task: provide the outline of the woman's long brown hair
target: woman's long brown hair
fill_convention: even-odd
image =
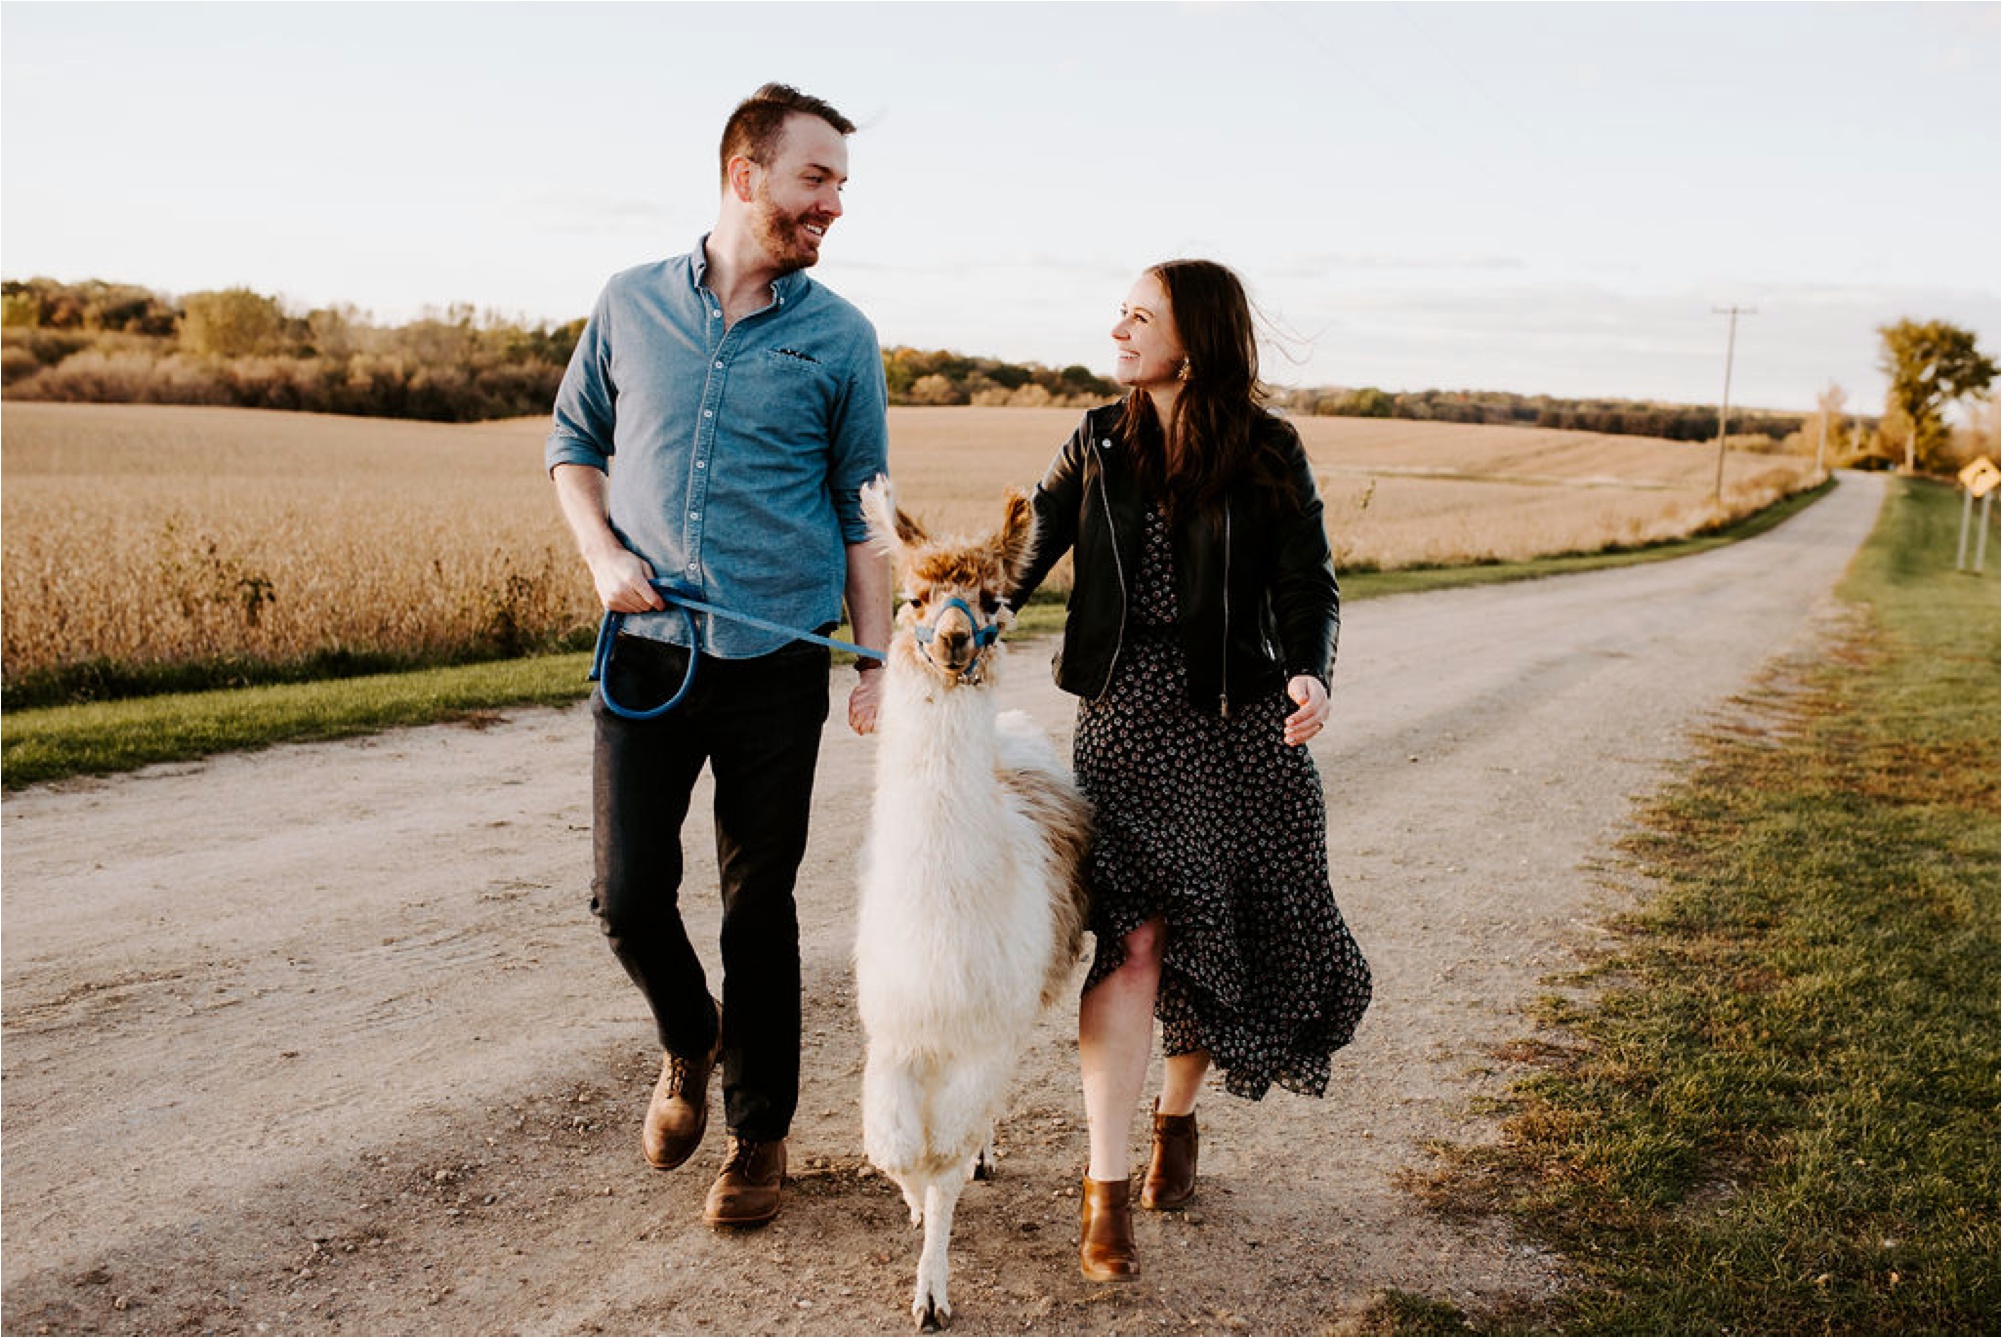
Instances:
[[[1249,474],[1264,493],[1278,494],[1285,486],[1277,464],[1261,447],[1257,427],[1265,412],[1266,389],[1259,379],[1257,341],[1250,304],[1240,279],[1229,268],[1208,260],[1174,259],[1148,269],[1161,283],[1188,358],[1189,373],[1177,398],[1170,423],[1162,424],[1147,393],[1130,392],[1120,418],[1124,437],[1133,445],[1136,473],[1145,492],[1162,500],[1171,521],[1217,511],[1225,488]]]

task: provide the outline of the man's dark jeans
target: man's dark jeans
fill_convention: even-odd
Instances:
[[[664,1050],[683,1056],[703,1056],[715,1041],[716,1018],[704,969],[684,926],[677,899],[684,868],[680,834],[697,777],[706,762],[714,779],[714,818],[722,904],[721,951],[725,1029],[722,1069],[726,1129],[741,1138],[764,1141],[786,1137],[797,1105],[801,1038],[801,975],[795,877],[805,850],[818,747],[828,710],[829,654],[809,645],[746,661],[702,657],[692,692],[676,709],[653,721],[628,721],[595,703],[593,906],[616,956],[648,999]],[[682,680],[688,651],[642,638],[621,635],[607,678],[615,700],[631,710],[665,702]]]

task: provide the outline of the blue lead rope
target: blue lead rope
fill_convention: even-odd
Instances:
[[[650,584],[666,603],[669,610],[679,611],[688,631],[689,657],[682,681],[673,695],[664,703],[651,709],[637,710],[620,705],[610,695],[607,676],[617,636],[627,614],[608,611],[601,622],[588,681],[598,683],[600,696],[607,710],[624,719],[641,721],[659,718],[679,705],[692,687],[700,654],[694,614],[699,613],[725,618],[768,631],[783,633],[790,637],[877,660],[885,659],[882,652],[710,604],[667,582],[655,578]]]

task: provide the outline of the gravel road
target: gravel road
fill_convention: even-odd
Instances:
[[[697,1220],[721,1137],[673,1175],[645,1170],[636,1129],[657,1064],[639,1002],[587,914],[589,719],[579,708],[264,751],[4,796],[4,940],[0,940],[0,1243],[6,1332],[600,1333],[904,1333],[917,1241],[894,1190],[860,1156],[858,1036],[849,969],[855,850],[870,802],[873,744],[830,724],[801,896],[808,997],[807,1081],[785,1214],[762,1232],[715,1234]],[[1377,998],[1326,1099],[1205,1097],[1202,1191],[1192,1212],[1141,1218],[1142,1279],[1123,1288],[1087,1285],[1075,1269],[1076,1188],[1085,1154],[1071,1017],[1060,1009],[1038,1031],[1001,1136],[999,1177],[962,1200],[954,1251],[955,1328],[961,1333],[1351,1332],[1374,1294],[1393,1287],[1475,1307],[1557,1286],[1562,1264],[1514,1242],[1499,1224],[1470,1230],[1432,1220],[1396,1182],[1400,1169],[1426,1166],[1428,1142],[1489,1137],[1478,1103],[1511,1079],[1506,1044],[1529,1031],[1522,1009],[1633,895],[1611,855],[1634,798],[1664,783],[1697,730],[1731,717],[1735,697],[1782,657],[1812,654],[1839,614],[1829,595],[1881,506],[1882,479],[1848,474],[1829,497],[1766,536],[1691,559],[1502,587],[1369,601],[1347,609],[1331,726],[1312,746],[1326,784],[1337,895],[1376,972]],[[1016,643],[1000,690],[1067,743],[1073,705],[1048,682],[1048,644]],[[695,823],[687,904],[713,946],[713,859]]]

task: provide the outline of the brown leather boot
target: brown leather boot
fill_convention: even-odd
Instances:
[[[662,1071],[652,1095],[643,1126],[642,1152],[649,1165],[658,1170],[672,1170],[685,1163],[698,1147],[705,1132],[708,1115],[708,1081],[722,1050],[721,1007],[718,1003],[718,1025],[716,1041],[707,1055],[692,1059],[665,1053]]]
[[[705,1204],[704,1221],[711,1226],[727,1227],[757,1225],[771,1220],[779,1212],[781,1191],[786,1168],[786,1140],[763,1142],[744,1140],[732,1135],[724,1168],[710,1190]]]
[[[1139,1273],[1133,1233],[1130,1197],[1130,1180],[1098,1181],[1087,1177],[1083,1181],[1081,1201],[1081,1235],[1080,1254],[1081,1272],[1086,1279],[1099,1282],[1130,1279]]]
[[[1143,1207],[1150,1210],[1173,1210],[1185,1207],[1194,1195],[1198,1149],[1198,1133],[1194,1112],[1181,1116],[1164,1116],[1159,1113],[1157,1098],[1153,1118],[1153,1141],[1150,1167],[1144,1182],[1141,1201]]]

